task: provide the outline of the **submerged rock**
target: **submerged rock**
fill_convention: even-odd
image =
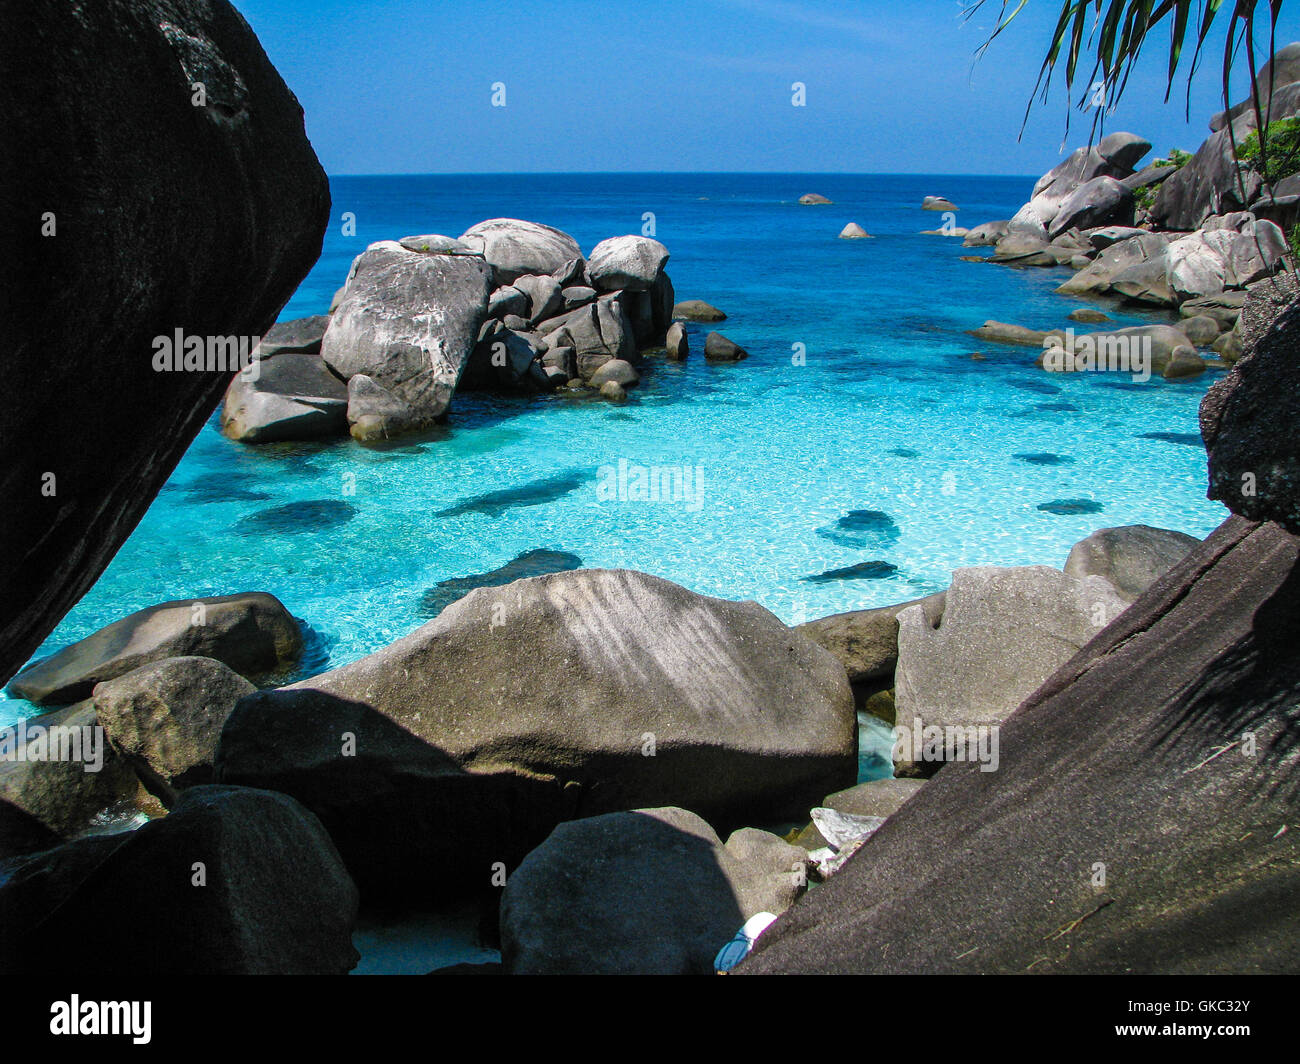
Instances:
[[[435,588],[425,592],[421,600],[421,616],[434,618],[445,608],[477,588],[486,587],[500,587],[521,579],[569,571],[581,568],[583,560],[577,555],[569,552],[544,549],[534,549],[519,555],[503,566],[489,572],[439,581]]]
[[[671,807],[612,813],[560,825],[509,877],[501,905],[502,961],[509,974],[712,974],[714,957],[746,920],[760,912],[779,913],[789,907],[804,885],[805,852],[767,833],[747,828],[732,835],[725,846],[706,821],[685,809]]]
[[[813,193],[809,193],[801,196],[798,202],[802,205],[830,205],[833,201],[822,195]]]
[[[755,604],[704,598],[655,577],[628,571],[580,570],[474,591],[407,638],[341,669],[242,700],[226,724],[217,754],[218,780],[286,790],[319,814],[363,888],[378,894],[447,895],[489,883],[494,862],[516,863],[563,819],[648,806],[680,804],[727,826],[798,816],[825,793],[851,784],[856,773],[856,719],[845,671],[832,656]]]
[[[40,704],[65,704],[89,697],[95,685],[164,658],[195,656],[214,658],[244,676],[256,676],[275,671],[297,659],[302,649],[302,636],[298,624],[276,597],[259,591],[232,595],[171,601],[140,610],[29,666],[17,675],[7,688],[10,695]]]
[[[360,958],[350,942],[358,906],[358,893],[318,820],[287,795],[241,788],[203,786],[187,791],[168,815],[125,834],[94,837],[8,863],[0,880],[0,972],[70,978],[90,971],[106,976],[261,974],[346,974]]]

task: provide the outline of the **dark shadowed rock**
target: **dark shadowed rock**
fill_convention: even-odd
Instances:
[[[1202,402],[1200,414],[1201,430],[1209,455],[1209,497],[1221,501],[1233,511],[1252,518],[1276,520],[1292,531],[1300,532],[1300,356],[1300,307],[1294,282],[1289,276],[1260,282],[1251,288],[1239,321],[1243,356],[1224,379],[1214,384]]]
[[[1048,227],[1049,235],[1054,238],[1072,228],[1083,229],[1113,225],[1131,226],[1133,221],[1134,193],[1112,177],[1100,176],[1081,185],[1063,200],[1056,215]]]
[[[116,751],[125,757],[153,793],[170,806],[184,788],[212,782],[212,762],[221,728],[239,699],[257,690],[251,683],[217,660],[203,657],[175,657],[147,665],[95,686],[92,702],[96,714]]]
[[[324,334],[329,322],[329,315],[318,315],[277,323],[263,335],[256,349],[257,358],[268,358],[275,354],[290,353],[318,354]]]
[[[41,831],[59,841],[78,836],[90,830],[105,812],[124,820],[138,813],[157,814],[165,811],[144,791],[130,765],[109,746],[91,702],[81,702],[63,709],[33,717],[0,732],[0,803],[21,814],[21,823],[40,825]],[[11,823],[19,814],[11,814]]]
[[[1151,211],[1154,220],[1170,229],[1189,230],[1197,228],[1210,216],[1248,208],[1261,190],[1261,178],[1254,170],[1237,162],[1229,129],[1225,126],[1212,133],[1203,143],[1190,161],[1180,168],[1161,185]],[[1300,82],[1275,87],[1267,120],[1271,122],[1300,113]],[[1232,134],[1239,146],[1256,126],[1256,119],[1252,105],[1242,111],[1233,123]]]
[[[1300,965],[1300,836],[1279,829],[1294,819],[1300,759],[1295,707],[1300,698],[1299,542],[1278,527],[1233,518],[1159,581],[1125,614],[1053,675],[1001,728],[1001,767],[988,774],[974,764],[949,764],[884,824],[832,880],[803,898],[761,938],[743,973],[822,972],[997,972],[1230,973],[1295,971]],[[1105,885],[1097,885],[1098,861],[1105,865]]]
[[[755,846],[753,829],[735,833],[725,846],[706,821],[679,807],[613,813],[561,825],[509,876],[501,907],[502,961],[509,974],[712,974],[714,957],[750,917],[760,912],[781,913],[794,900],[803,882],[804,852],[769,835],[771,846]]]
[[[254,337],[263,335],[318,256],[329,213],[328,183],[304,133],[302,112],[239,13],[225,0],[102,0],[75,8],[49,4],[7,4],[0,54],[0,132],[6,163],[0,170],[0,199],[11,225],[0,274],[5,299],[3,359],[6,394],[19,397],[0,420],[0,496],[7,501],[0,539],[0,679],[8,679],[97,578],[137,523],[218,402],[230,378],[227,370],[154,371],[155,337]],[[205,83],[207,106],[193,106],[194,82]]]
[[[10,695],[40,704],[65,704],[89,697],[96,684],[122,675],[148,663],[171,657],[194,656],[214,658],[244,676],[255,676],[276,670],[297,659],[302,649],[302,635],[295,620],[275,597],[260,591],[226,596],[170,601],[135,612],[24,669],[8,686]]]
[[[359,959],[350,941],[358,905],[357,891],[318,820],[286,795],[240,788],[204,786],[187,791],[170,814],[125,834],[91,838],[9,863],[0,879],[0,972],[69,978],[90,971],[107,976],[256,974],[346,974]]]
[[[701,597],[657,578],[629,571],[580,570],[474,591],[407,638],[351,665],[290,686],[245,697],[227,722],[217,753],[218,779],[287,790],[320,815],[363,888],[378,893],[454,893],[490,879],[493,862],[516,863],[563,819],[640,807],[681,803],[727,827],[805,813],[808,802],[854,781],[856,741],[853,700],[843,668],[827,653],[755,604]]]

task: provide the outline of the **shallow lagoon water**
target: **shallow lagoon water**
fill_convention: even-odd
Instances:
[[[427,621],[426,594],[443,582],[495,570],[532,550],[563,552],[589,567],[630,567],[663,576],[704,594],[759,601],[788,623],[933,593],[962,565],[1062,564],[1071,544],[1099,527],[1143,522],[1205,536],[1226,512],[1205,499],[1205,455],[1197,441],[1197,406],[1215,372],[1195,381],[1134,383],[1119,374],[1048,375],[1033,366],[1033,350],[982,343],[964,332],[992,318],[1044,329],[1065,326],[1067,313],[1085,303],[1052,292],[1067,273],[962,262],[961,241],[918,234],[942,224],[942,215],[918,210],[923,195],[944,194],[959,204],[961,226],[1009,216],[1029,194],[1033,179],[715,174],[336,178],[334,220],[321,260],[281,317],[325,312],[353,257],[374,240],[428,232],[456,234],[483,218],[512,215],[557,225],[589,249],[606,236],[640,231],[647,211],[667,247],[678,299],[704,298],[730,315],[720,326],[688,327],[693,356],[681,366],[650,358],[629,403],[458,395],[447,425],[429,437],[370,450],[348,441],[249,448],[223,439],[215,415],[105,574],[36,655],[48,654],[127,613],[164,600],[262,589],[278,596],[310,630],[301,676],[353,661]],[[620,464],[689,469],[700,494],[676,503],[604,499],[601,468]],[[718,328],[751,352],[738,365],[710,366],[700,357],[707,328]],[[36,710],[25,702],[0,701],[0,726]],[[837,240],[848,221],[862,223],[874,240]],[[833,206],[799,207],[797,197],[813,190],[831,197]],[[1166,319],[1111,310],[1121,326]],[[338,221],[345,210],[357,215],[357,235],[345,238]],[[809,579],[843,570],[848,578]]]

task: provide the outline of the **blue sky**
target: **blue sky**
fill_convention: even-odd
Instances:
[[[748,171],[1039,174],[1059,161],[1067,114],[1061,90],[1033,110],[1022,140],[1016,138],[1060,0],[1032,0],[1011,29],[977,62],[974,57],[998,8],[995,0],[971,23],[963,23],[956,0],[911,0],[904,2],[804,0],[566,0],[562,4],[472,0],[234,0],[306,110],[308,132],[326,170],[332,174],[575,171]],[[1152,140],[1162,155],[1173,145],[1193,151],[1205,136],[1207,119],[1220,105],[1216,53],[1193,85],[1191,123],[1185,122],[1182,81],[1169,105],[1163,102],[1163,29],[1106,128],[1131,130]],[[1087,141],[1087,121],[1076,113],[1069,146]],[[791,106],[793,83],[806,84],[806,107]],[[493,84],[504,83],[506,107],[492,107]]]

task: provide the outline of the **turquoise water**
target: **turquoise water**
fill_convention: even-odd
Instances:
[[[1131,384],[1126,376],[1049,375],[1033,367],[1033,350],[984,344],[964,333],[989,318],[1053,329],[1081,302],[1054,295],[1061,271],[1017,271],[961,261],[960,241],[918,234],[942,219],[918,208],[924,194],[944,194],[961,206],[961,226],[1010,216],[1031,191],[1032,178],[764,175],[537,175],[334,179],[334,220],[322,258],[281,317],[325,312],[353,257],[371,241],[429,232],[456,234],[483,218],[515,215],[572,232],[586,251],[606,236],[641,231],[644,212],[653,212],[679,299],[703,298],[729,313],[720,329],[751,352],[739,365],[708,366],[701,357],[704,329],[689,327],[693,356],[683,366],[650,361],[629,404],[459,395],[447,426],[435,436],[376,450],[345,442],[247,447],[224,440],[213,417],[108,571],[42,646],[41,657],[140,607],[171,599],[264,589],[278,596],[311,630],[304,675],[357,659],[423,624],[422,598],[440,581],[496,569],[531,549],[564,550],[591,567],[629,567],[661,575],[707,595],[758,601],[788,622],[915,597],[946,587],[952,568],[981,564],[1062,564],[1071,544],[1098,527],[1143,522],[1205,536],[1226,512],[1204,498],[1204,453],[1197,441],[1197,406],[1214,373],[1191,382]],[[598,470],[620,462],[703,471],[700,505],[601,500]],[[871,561],[871,580],[806,578]],[[1089,500],[1096,512],[1056,514],[1037,507],[1059,500]],[[848,221],[859,221],[876,239],[841,242],[836,235]],[[2,701],[0,726],[34,710],[24,702]],[[805,192],[825,193],[836,205],[804,208],[794,202]],[[1165,320],[1151,315],[1114,314],[1121,325]],[[836,523],[850,511],[879,511],[886,517]],[[344,211],[356,214],[356,236],[341,235]],[[795,344],[805,347],[806,366],[791,364]]]

